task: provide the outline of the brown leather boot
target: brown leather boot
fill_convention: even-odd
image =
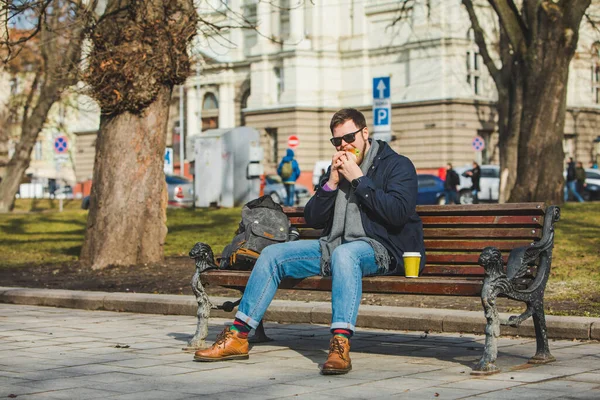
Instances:
[[[216,340],[212,347],[208,349],[200,350],[196,351],[194,357],[194,361],[209,362],[231,360],[240,360],[249,358],[248,351],[248,339],[240,336],[237,331],[231,330],[231,327],[227,327],[218,335]]]
[[[351,360],[349,355],[350,349],[350,340],[341,335],[334,335],[330,342],[330,348],[328,358],[322,367],[321,372],[324,375],[333,375],[346,374],[352,369]]]

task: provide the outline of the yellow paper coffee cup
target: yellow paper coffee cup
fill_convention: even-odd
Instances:
[[[419,277],[419,271],[421,254],[418,252],[406,252],[403,254],[405,273],[405,277],[414,278]]]

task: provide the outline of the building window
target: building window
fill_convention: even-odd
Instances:
[[[280,36],[283,41],[289,37],[290,21],[290,0],[280,0],[279,14],[280,30]]]
[[[204,96],[203,105],[203,110],[207,110],[218,109],[218,102],[214,94],[210,93],[208,93]]]
[[[279,129],[275,128],[265,127],[267,144],[266,148],[268,149],[266,153],[267,158],[267,162],[275,165],[276,166],[279,159],[278,156],[278,130]]]
[[[597,104],[600,104],[600,42],[595,42],[592,47],[592,54],[591,77],[591,89],[592,101]]]
[[[240,106],[240,110],[241,116],[240,115],[241,126],[245,126],[246,124],[244,108],[245,110],[248,106],[248,97],[249,99],[251,93],[250,89],[247,89],[243,94],[241,100]]]
[[[10,80],[10,92],[13,96],[18,94],[18,81],[17,77],[12,77]]]
[[[467,33],[467,38],[470,43],[468,51],[466,53],[466,81],[475,95],[482,95],[482,85],[481,64],[482,60],[477,46],[473,38],[473,31],[471,27]]]
[[[563,140],[563,149],[565,156],[565,158],[570,157],[575,157],[576,149],[576,139],[575,135],[567,134],[565,134]]]
[[[217,97],[212,93],[209,92],[204,95],[202,110],[202,130],[205,131],[205,130],[218,128],[218,123],[219,107]]]
[[[274,68],[274,72],[276,81],[276,86],[277,100],[279,101],[284,90],[284,82],[283,69],[279,67],[275,67],[277,68]]]
[[[252,26],[256,26],[258,21],[257,14],[257,1],[245,1],[243,7],[243,16],[248,25]],[[257,42],[257,31],[254,29],[243,29],[244,39],[244,49],[247,50],[253,47]],[[266,16],[260,16],[264,18]]]

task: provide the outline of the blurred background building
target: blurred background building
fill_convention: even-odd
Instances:
[[[364,112],[371,131],[373,126],[372,103],[372,80],[376,77],[390,77],[392,110],[391,121],[393,139],[390,144],[396,151],[411,158],[420,171],[433,171],[449,162],[459,166],[478,159],[482,164],[498,164],[497,133],[496,90],[475,44],[467,13],[459,0],[417,0],[413,1],[379,0],[316,1],[300,0],[202,0],[197,3],[201,17],[221,30],[203,23],[192,50],[194,73],[180,90],[174,89],[168,127],[167,145],[173,149],[174,172],[178,174],[181,152],[186,160],[193,160],[193,144],[185,139],[210,129],[249,126],[260,131],[266,173],[273,172],[288,146],[288,136],[295,135],[300,139],[295,151],[303,173],[301,180],[309,187],[315,162],[331,158],[329,122],[333,113],[343,107],[354,107]],[[52,120],[38,139],[27,175],[46,183],[54,178],[88,192],[92,176],[95,142],[99,125],[99,110],[93,100],[77,91],[53,110]],[[580,32],[578,50],[571,64],[564,141],[565,154],[587,163],[599,157],[600,145],[600,35],[585,19]],[[498,26],[486,2],[476,2],[491,51],[495,51]],[[28,77],[2,75],[2,93],[17,92]],[[69,138],[68,157],[56,157],[53,144],[59,134]],[[479,153],[472,148],[474,136],[482,136],[486,147]],[[592,18],[599,20],[598,5],[594,0],[589,13]],[[10,139],[7,151],[0,148],[0,153],[12,151]],[[189,176],[190,167],[186,161],[184,171]],[[185,144],[185,152],[180,151],[180,144]]]
[[[274,168],[277,161],[284,155],[289,135],[296,134],[301,142],[295,150],[303,171],[312,171],[315,161],[329,158],[331,154],[329,123],[332,113],[343,107],[356,107],[364,112],[372,129],[372,78],[383,76],[391,77],[393,148],[412,159],[418,169],[435,169],[450,161],[459,166],[478,158],[484,164],[498,162],[495,101],[497,92],[474,42],[467,13],[459,0],[436,0],[407,2],[386,0],[312,1],[284,0],[270,2],[251,0],[203,1],[199,11],[204,18],[222,25],[240,23],[239,14],[258,29],[227,29],[208,36],[200,35],[194,49],[197,59],[197,73],[185,83],[186,125],[190,134],[213,127],[226,128],[246,124],[260,130],[267,168]],[[579,49],[571,65],[565,133],[565,152],[586,163],[596,156],[600,105],[600,48],[597,31],[584,21],[580,34]],[[488,34],[488,45],[493,52],[499,28],[486,3],[480,2],[481,23]],[[479,155],[472,147],[472,140],[477,134],[487,142],[485,148]]]

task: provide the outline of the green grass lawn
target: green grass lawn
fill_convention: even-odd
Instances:
[[[16,267],[28,265],[51,264],[74,261],[78,259],[84,235],[87,212],[79,209],[80,200],[64,201],[64,212],[57,212],[58,200],[18,200],[15,213],[0,215],[0,267]],[[581,204],[567,203],[561,210],[561,220],[557,223],[552,275],[548,284],[547,299],[570,300],[580,303],[582,310],[581,315],[600,316],[600,202]],[[169,231],[166,241],[165,256],[185,256],[198,240],[211,245],[218,254],[231,239],[240,219],[240,208],[228,209],[169,209],[167,213]]]

